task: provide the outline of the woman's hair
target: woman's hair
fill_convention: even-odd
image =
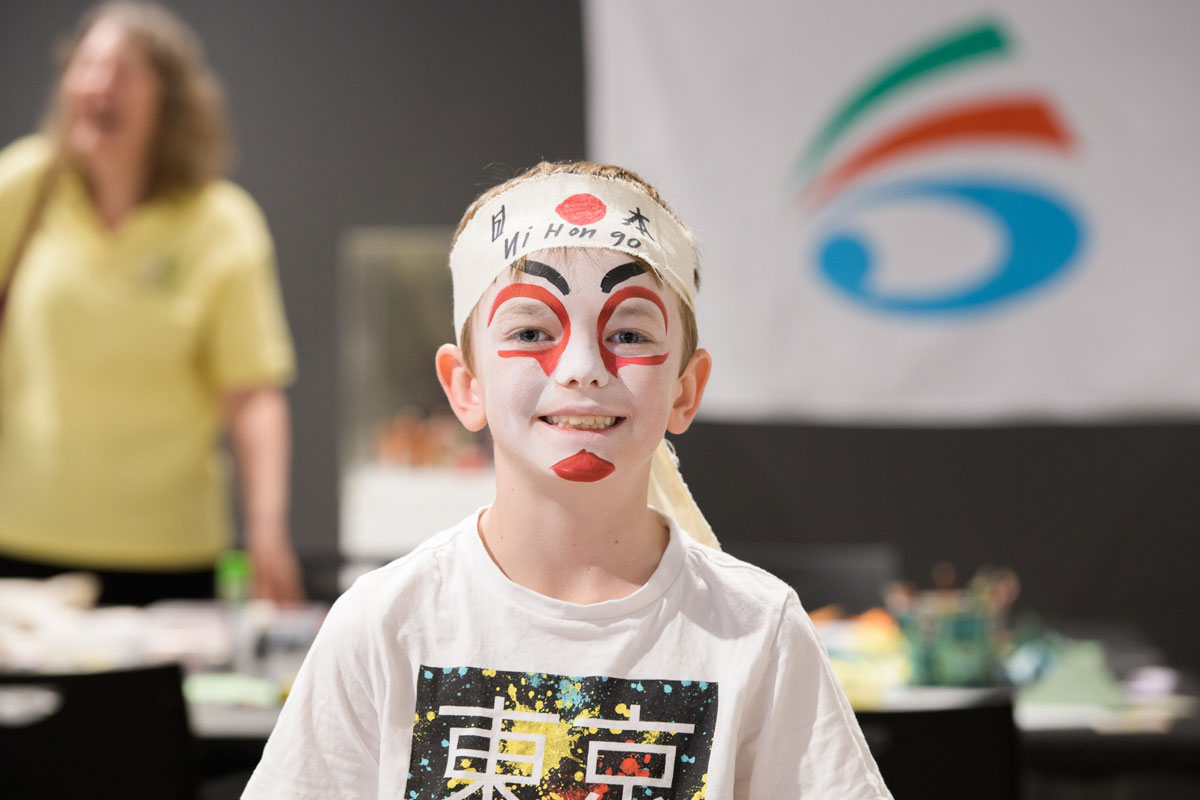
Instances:
[[[56,50],[59,73],[58,85],[46,116],[45,132],[61,149],[65,141],[62,89],[63,78],[83,39],[98,22],[114,22],[143,50],[161,85],[161,105],[147,172],[147,199],[200,185],[226,174],[231,158],[231,146],[222,88],[206,62],[201,42],[192,29],[170,11],[152,3],[117,0],[96,5],[84,14],[73,33],[60,43]]]
[[[483,192],[470,205],[459,222],[453,235],[451,248],[458,239],[465,227],[483,205],[497,195],[525,181],[539,177],[556,174],[568,174],[585,175],[621,180],[636,186],[666,210],[680,226],[684,224],[661,197],[655,188],[633,171],[619,166],[586,161],[541,162],[520,174]],[[698,345],[698,330],[695,315],[691,307],[680,298],[681,323],[684,338],[680,370],[687,366]],[[475,314],[474,309],[460,331],[459,340],[464,359],[467,364],[473,364],[471,331]],[[658,277],[657,271],[640,259],[635,257],[648,272]],[[694,273],[694,288],[698,290],[700,280],[698,264]],[[514,263],[514,269],[519,269],[523,262],[523,258]]]

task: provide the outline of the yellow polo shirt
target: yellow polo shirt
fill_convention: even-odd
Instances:
[[[94,212],[78,174],[62,173],[17,271],[0,331],[0,555],[74,566],[137,570],[187,569],[208,566],[231,541],[227,470],[220,444],[222,390],[284,383],[293,377],[294,357],[277,283],[272,242],[260,209],[241,188],[220,180],[195,191],[143,205],[115,231],[106,230]],[[51,152],[45,139],[29,136],[0,151],[0,272],[5,269]]]

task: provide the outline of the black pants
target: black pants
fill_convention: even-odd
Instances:
[[[120,571],[56,565],[0,556],[0,578],[31,578],[40,579],[67,572],[86,571],[98,576],[101,583],[100,605],[130,605],[143,606],[160,599],[212,599],[214,595],[214,568],[191,571]]]

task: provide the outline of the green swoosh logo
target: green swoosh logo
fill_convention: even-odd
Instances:
[[[814,169],[841,136],[869,109],[896,91],[931,77],[945,70],[979,58],[999,56],[1009,49],[1009,41],[998,24],[988,21],[971,25],[908,53],[867,81],[825,124],[801,156],[793,172],[798,182],[804,183],[811,179]]]

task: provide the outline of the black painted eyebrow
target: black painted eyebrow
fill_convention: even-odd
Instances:
[[[544,278],[559,290],[561,294],[565,296],[569,294],[570,288],[568,283],[562,274],[552,267],[544,263],[527,258],[522,267],[522,271],[530,275]]]
[[[613,288],[618,284],[645,272],[645,268],[640,264],[636,262],[627,262],[611,269],[606,273],[601,282],[601,288],[604,293],[610,293]]]

